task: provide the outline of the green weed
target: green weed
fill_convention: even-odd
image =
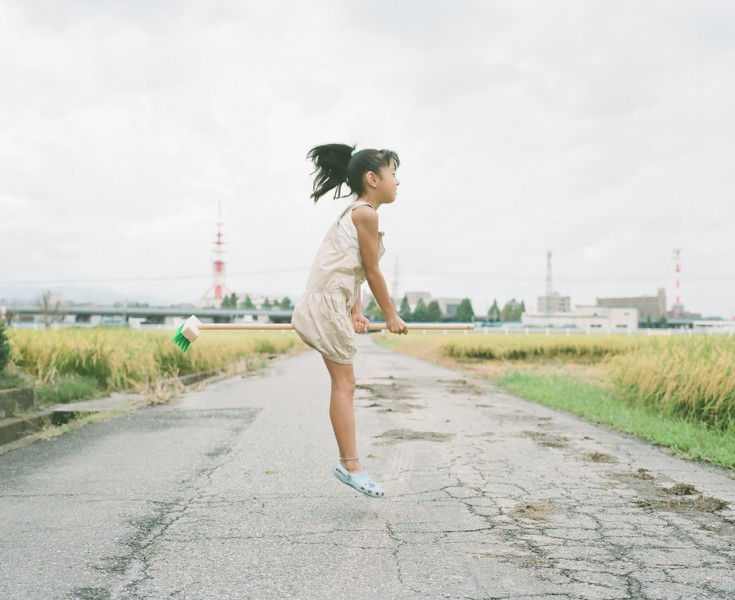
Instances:
[[[671,448],[677,454],[687,458],[703,460],[731,469],[735,468],[735,428],[724,429],[708,427],[705,423],[692,421],[672,414],[664,414],[652,407],[633,404],[614,392],[586,383],[560,377],[525,374],[514,372],[497,379],[496,384],[521,397],[552,407],[568,411],[592,421],[635,436],[654,444]]]

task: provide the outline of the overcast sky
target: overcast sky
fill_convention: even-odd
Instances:
[[[665,286],[670,306],[674,298],[674,248],[682,248],[681,295],[686,309],[729,318],[735,313],[735,4],[727,1],[480,1],[224,0],[189,2],[178,0],[78,1],[0,0],[0,299],[24,294],[29,289],[112,291],[119,299],[193,303],[210,288],[215,224],[221,203],[229,291],[299,296],[320,240],[345,201],[312,203],[308,148],[327,141],[394,149],[401,157],[399,199],[379,212],[387,251],[381,267],[392,290],[398,262],[398,291],[425,290],[436,296],[471,297],[477,313],[514,297],[533,307],[545,289],[546,251],[553,252],[554,288],[578,305],[593,304],[597,296],[652,295]]]

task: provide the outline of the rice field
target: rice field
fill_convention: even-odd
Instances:
[[[631,403],[721,429],[735,428],[735,338],[728,336],[689,336],[658,338],[638,336],[491,335],[425,333],[406,336],[375,336],[379,344],[432,361],[462,367],[495,380],[513,371],[578,377],[615,391],[617,397]],[[78,377],[93,381],[100,390],[109,392],[147,384],[166,378],[259,363],[264,355],[281,354],[304,346],[296,334],[279,332],[206,332],[185,354],[170,341],[173,332],[118,329],[65,329],[61,330],[8,330],[11,351],[9,366],[26,374],[42,386],[65,377]]]
[[[735,338],[728,336],[682,336],[659,338],[639,336],[495,335],[484,336],[478,335],[425,334],[404,337],[394,336],[380,338],[381,345],[437,362],[454,362],[499,377],[513,370],[534,370],[538,372],[552,368],[563,369],[570,365],[581,367],[592,365],[594,375],[600,385],[613,388],[620,399],[719,428],[735,427]]]
[[[303,345],[297,335],[280,332],[207,332],[191,346],[187,352],[183,352],[171,341],[173,331],[140,331],[124,329],[61,329],[57,330],[7,330],[11,348],[9,367],[18,369],[28,374],[42,385],[64,376],[82,377],[93,380],[101,390],[109,392],[172,377],[221,369],[251,362],[265,355],[286,353]]]
[[[644,338],[628,336],[604,337],[600,336],[528,335],[499,335],[491,336],[467,335],[441,344],[441,351],[447,357],[462,360],[534,361],[555,360],[567,360],[575,362],[597,362],[612,356],[624,354],[639,348]]]
[[[671,412],[694,421],[701,421],[716,428],[729,428],[735,426],[735,339],[731,337],[700,337],[652,340],[642,348],[614,357],[609,366],[611,376],[616,386],[631,400],[662,412]]]

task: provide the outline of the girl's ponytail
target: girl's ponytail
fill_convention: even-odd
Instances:
[[[331,190],[336,188],[334,199],[341,198],[341,186],[347,182],[347,169],[354,147],[343,144],[327,144],[312,148],[307,154],[307,158],[313,161],[315,165],[313,191],[311,195],[315,203],[324,195]]]
[[[307,154],[307,158],[313,161],[315,165],[313,191],[311,195],[315,203],[324,195],[336,187],[334,199],[342,197],[341,190],[343,184],[347,184],[351,192],[359,197],[363,192],[363,177],[365,173],[372,172],[379,173],[380,169],[394,164],[396,168],[401,164],[398,155],[393,151],[386,149],[365,149],[356,151],[354,146],[342,144],[327,144],[314,147]]]

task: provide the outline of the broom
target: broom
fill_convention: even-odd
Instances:
[[[201,331],[208,330],[228,331],[253,330],[292,330],[293,326],[289,323],[285,324],[265,323],[267,324],[249,323],[226,324],[222,323],[202,323],[196,316],[192,315],[178,328],[172,339],[185,353],[191,344],[200,336]],[[469,330],[474,329],[474,324],[447,324],[425,323],[406,324],[410,330]],[[368,330],[387,330],[387,324],[383,323],[369,324]]]

